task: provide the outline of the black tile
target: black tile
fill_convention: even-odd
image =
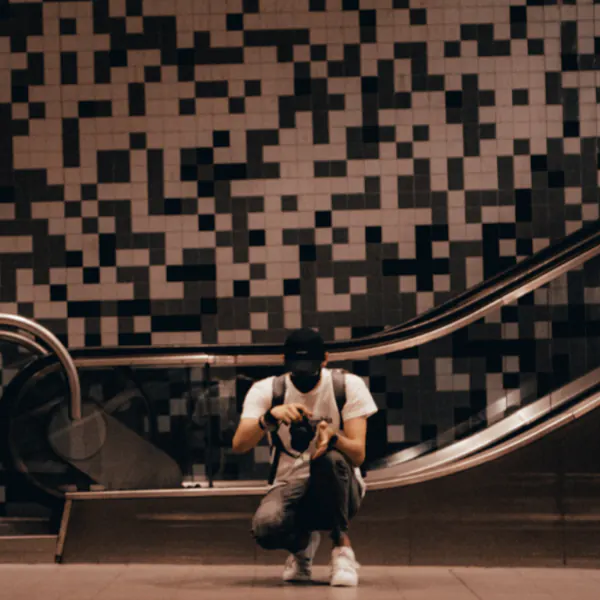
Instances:
[[[382,240],[382,234],[381,227],[377,226],[369,226],[365,228],[365,243],[375,243],[379,244]]]
[[[266,265],[263,263],[255,263],[250,265],[250,280],[262,280],[266,279]]]
[[[548,170],[547,157],[546,155],[531,155],[531,168],[532,172],[543,172]]]
[[[551,188],[556,188],[561,189],[565,187],[565,175],[564,171],[548,171],[548,186]]]
[[[64,212],[65,218],[70,218],[81,217],[81,203],[78,201],[68,201],[64,203]]]
[[[528,39],[528,54],[532,56],[535,55],[539,55],[543,56],[545,54],[544,45],[544,39]]]
[[[198,231],[215,231],[215,216],[211,214],[199,214],[198,217]]]
[[[314,173],[315,177],[345,177],[347,174],[347,165],[346,161],[314,161]]]
[[[77,58],[77,52],[61,52],[60,56],[61,76],[61,81],[62,85],[74,85],[78,83]]]
[[[143,0],[127,0],[125,5],[126,9],[126,16],[143,16]]]
[[[259,13],[260,7],[259,0],[243,0],[242,5],[242,9],[244,14],[255,13]]]
[[[347,228],[332,228],[332,240],[333,244],[348,244],[349,240],[349,233]]]
[[[512,92],[512,99],[513,105],[525,106],[529,104],[529,91],[526,89],[514,89]]]
[[[128,96],[129,116],[146,116],[146,102],[145,85],[142,83],[128,83]]]
[[[196,104],[195,99],[192,98],[188,99],[179,99],[179,115],[194,115],[196,111]]]
[[[320,228],[327,228],[332,226],[332,215],[331,211],[315,211],[315,227]]]
[[[161,82],[161,68],[158,66],[146,66],[144,69],[144,80],[146,83],[155,82]]]
[[[446,109],[453,108],[463,108],[463,95],[461,91],[445,91],[446,103]]]
[[[429,125],[413,125],[413,139],[416,143],[416,141],[429,141]]]
[[[427,25],[427,20],[426,9],[410,9],[410,25]]]
[[[93,217],[82,218],[82,234],[98,234],[98,219]]]
[[[83,283],[87,284],[91,284],[100,283],[100,269],[97,267],[87,267],[83,269]]]
[[[446,41],[444,44],[444,53],[445,57],[461,57],[461,46],[460,41]]]
[[[243,26],[243,14],[239,13],[232,13],[227,15],[226,20],[226,26],[227,30],[232,31],[242,31],[244,27]]]
[[[298,210],[298,203],[297,196],[287,195],[281,196],[281,210],[284,212],[294,212]]]
[[[29,119],[45,119],[45,104],[42,102],[33,102],[29,104]]]
[[[516,251],[518,256],[531,256],[533,253],[533,241],[530,239],[516,239]]]
[[[229,98],[229,114],[245,114],[245,102],[244,98]]]
[[[315,244],[309,244],[305,245],[299,245],[299,256],[300,262],[315,262],[317,259],[317,252]]]
[[[261,80],[245,80],[245,97],[255,97],[261,95]]]
[[[248,240],[249,246],[265,246],[266,242],[266,235],[264,230],[250,230],[248,233]]]
[[[359,10],[359,23],[360,27],[374,27],[377,25],[376,10]]]
[[[377,176],[367,176],[364,181],[365,189],[365,194],[380,194],[381,185],[380,178]]]
[[[396,146],[396,150],[397,158],[402,158],[407,159],[413,157],[413,144],[409,142],[399,142]]]
[[[481,90],[479,93],[479,105],[483,107],[490,106],[495,106],[495,92],[492,90]]]
[[[93,184],[82,184],[81,189],[81,194],[82,200],[95,200],[98,198],[97,189],[97,185]]]
[[[310,56],[312,61],[327,61],[327,45],[310,45]]]
[[[229,147],[230,143],[230,135],[229,131],[213,131],[213,147]]]
[[[77,33],[76,28],[76,19],[66,18],[61,18],[59,24],[60,22],[60,35],[74,35]]]
[[[569,138],[580,137],[580,121],[565,121],[563,124],[563,133],[564,137]]]
[[[326,9],[326,0],[309,0],[309,11],[314,12],[324,12]]]
[[[234,297],[250,297],[250,282],[246,280],[238,280],[233,282],[234,293]]]
[[[50,285],[50,297],[51,301],[67,301],[67,285]]]
[[[141,150],[146,149],[147,145],[147,138],[146,133],[140,132],[130,133],[130,149],[135,150]]]
[[[216,247],[233,247],[233,231],[216,231]]]
[[[342,8],[344,11],[348,11],[359,10],[359,0],[342,0]]]
[[[479,134],[481,139],[496,139],[496,123],[488,123],[486,124],[481,124],[479,127]]]
[[[301,291],[301,283],[300,279],[284,279],[284,296],[289,296],[300,295]]]
[[[78,117],[83,118],[112,117],[112,105],[111,101],[80,101],[78,105]]]
[[[97,174],[99,183],[118,183],[130,181],[130,156],[129,151],[123,150],[105,150],[97,152]]]
[[[514,139],[514,155],[530,155],[530,141],[527,139]]]

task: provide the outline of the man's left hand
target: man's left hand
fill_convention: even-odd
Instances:
[[[329,425],[326,421],[322,421],[317,425],[316,438],[317,438],[316,451],[312,457],[312,461],[316,459],[323,455],[327,451],[329,440],[334,436],[335,432]]]

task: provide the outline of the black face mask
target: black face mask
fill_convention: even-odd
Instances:
[[[321,376],[321,369],[318,372],[310,374],[302,373],[291,373],[290,377],[293,384],[301,393],[307,393],[313,390],[318,384],[320,380]]]

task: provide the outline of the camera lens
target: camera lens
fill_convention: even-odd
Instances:
[[[303,416],[302,421],[292,423],[290,428],[291,446],[294,450],[301,453],[306,451],[315,435],[316,431],[315,427],[310,422],[306,416]]]

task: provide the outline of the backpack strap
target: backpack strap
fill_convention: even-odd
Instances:
[[[331,371],[334,395],[337,407],[339,412],[340,424],[339,429],[343,430],[343,420],[342,411],[346,401],[346,390],[345,371],[341,369],[335,369]]]
[[[342,410],[346,401],[346,381],[345,379],[346,371],[342,369],[331,370],[334,394],[339,413],[340,423],[339,429],[343,430],[343,421]],[[360,467],[361,474],[363,478],[366,477],[367,470],[363,463]]]
[[[286,375],[281,375],[273,378],[272,399],[271,408],[283,404],[285,398],[286,384]],[[277,470],[282,447],[281,441],[276,431],[270,433],[271,443],[272,441],[271,452],[275,447],[275,452],[272,462],[268,482],[270,486],[273,483]]]

